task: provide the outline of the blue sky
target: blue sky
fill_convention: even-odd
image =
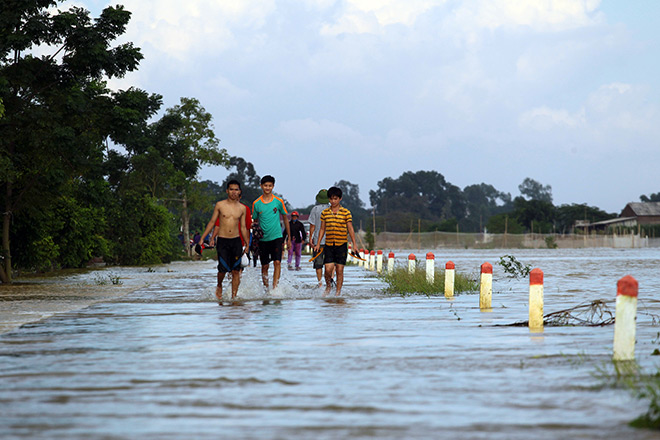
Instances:
[[[552,187],[555,204],[584,203],[617,213],[641,195],[660,192],[657,168],[660,163],[660,36],[656,23],[660,15],[660,2],[649,0],[614,1],[582,0],[189,0],[120,1],[134,15],[124,38],[142,48],[145,57],[138,71],[109,84],[118,90],[133,86],[164,95],[165,107],[176,105],[181,97],[196,97],[214,117],[215,130],[223,148],[253,163],[258,173],[276,176],[276,188],[295,208],[311,204],[318,189],[343,179],[359,185],[363,199],[369,207],[368,191],[385,177],[397,177],[406,171],[435,170],[458,187],[484,182],[517,197],[519,185],[527,176]],[[95,15],[109,2],[91,0],[62,3],[60,9],[72,4],[85,7]],[[221,182],[228,172],[222,168],[204,168],[201,177]]]

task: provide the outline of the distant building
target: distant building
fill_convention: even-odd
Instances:
[[[638,225],[649,225],[660,224],[660,202],[632,202],[627,204],[621,213],[619,217],[634,217]]]
[[[587,228],[591,231],[606,231],[611,228],[623,227],[628,228],[638,227],[642,225],[655,225],[660,224],[660,202],[631,202],[626,205],[619,217],[597,222],[590,223],[583,220],[576,221],[575,228]]]

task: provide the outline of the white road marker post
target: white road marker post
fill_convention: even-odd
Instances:
[[[543,332],[543,309],[544,303],[543,290],[544,292],[543,283],[543,271],[539,268],[535,268],[530,273],[529,298],[529,317],[528,326],[531,332]]]
[[[378,249],[377,254],[376,269],[378,274],[382,273],[383,263],[383,251]]]
[[[638,283],[636,279],[629,275],[620,279],[617,284],[617,290],[613,352],[613,361],[627,361],[634,360],[634,355],[636,331],[636,318],[638,295]]]
[[[410,274],[414,274],[415,273],[416,265],[416,259],[415,255],[411,253],[408,257],[408,269]]]
[[[454,294],[455,267],[455,265],[452,261],[448,261],[445,266],[445,288],[444,290],[446,298],[453,298]]]
[[[375,259],[376,259],[374,250],[372,250],[370,251],[369,264],[369,270],[371,271],[375,271]]]
[[[492,302],[492,288],[493,268],[491,264],[486,262],[481,265],[480,292],[479,302],[481,310],[490,310]]]
[[[394,270],[394,265],[395,255],[393,252],[389,252],[388,257],[387,265],[388,269],[388,274],[392,274]]]
[[[435,257],[433,253],[429,251],[426,255],[426,279],[429,284],[433,284],[434,282]]]

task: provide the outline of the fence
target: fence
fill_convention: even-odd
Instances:
[[[459,248],[493,249],[502,248],[544,248],[548,247],[567,248],[592,248],[596,247],[625,248],[660,247],[660,238],[641,237],[636,234],[619,235],[615,234],[592,234],[588,235],[576,234],[502,234],[480,233],[462,233],[440,232],[436,231],[420,233],[414,232],[405,233],[387,232],[382,232],[375,235],[374,249],[418,249]],[[362,241],[365,237],[361,231]]]

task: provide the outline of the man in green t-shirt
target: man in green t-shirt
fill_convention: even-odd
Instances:
[[[287,239],[287,244],[290,248],[291,242],[289,224],[287,217],[287,211],[283,200],[273,194],[273,190],[275,182],[274,176],[266,175],[261,180],[261,188],[263,193],[258,199],[253,202],[252,209],[252,218],[259,223],[264,235],[259,242],[259,256],[262,268],[262,279],[265,287],[268,288],[268,274],[269,264],[272,260],[274,269],[273,278],[273,289],[277,287],[279,281],[281,270],[281,262],[283,250],[283,239],[280,219],[282,218],[285,226]]]

